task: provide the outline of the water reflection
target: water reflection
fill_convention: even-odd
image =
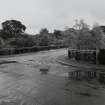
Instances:
[[[75,71],[67,73],[69,74],[69,78],[76,79],[76,80],[89,79],[93,79],[97,78],[97,72],[95,71],[85,71],[81,70],[77,70]]]
[[[77,71],[68,72],[68,78],[74,80],[93,80],[94,79],[101,83],[105,84],[105,72],[100,71],[99,73],[99,71],[91,70],[85,70],[87,71],[83,70],[75,70]]]

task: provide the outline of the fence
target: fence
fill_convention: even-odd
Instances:
[[[97,57],[97,56],[99,52],[98,50],[82,50],[72,49],[68,49],[68,54],[69,58],[75,58],[75,60],[79,61],[77,60],[87,61],[91,62],[96,63],[98,62]]]

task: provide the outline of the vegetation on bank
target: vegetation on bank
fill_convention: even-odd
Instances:
[[[68,46],[32,46],[34,47],[29,47],[15,48],[4,48],[0,50],[0,55],[9,55],[18,54],[27,53],[40,51],[47,50],[55,49],[64,48]]]
[[[65,28],[65,30],[64,31],[60,30],[54,30],[54,32],[50,33],[47,28],[45,28],[41,29],[39,33],[35,35],[30,35],[25,33],[26,28],[27,27],[20,22],[21,21],[13,20],[6,20],[6,21],[2,23],[2,28],[0,31],[0,55],[20,53],[35,51],[39,50],[63,47],[70,47],[74,49],[78,49],[82,50],[87,49],[104,49],[105,47],[105,26],[101,26],[95,23],[91,29],[90,26],[83,21],[85,20],[83,20],[78,21],[77,19],[73,27],[69,28]]]

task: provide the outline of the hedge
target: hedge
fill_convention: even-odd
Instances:
[[[6,55],[19,54],[25,53],[34,52],[46,50],[55,49],[63,48],[67,48],[67,46],[62,46],[64,45],[59,46],[55,46],[51,45],[52,46],[37,46],[31,47],[17,48],[4,48],[0,49],[0,55]]]

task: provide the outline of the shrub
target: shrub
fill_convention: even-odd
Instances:
[[[98,60],[100,64],[104,64],[105,66],[105,49],[101,49],[99,52],[98,56]]]

